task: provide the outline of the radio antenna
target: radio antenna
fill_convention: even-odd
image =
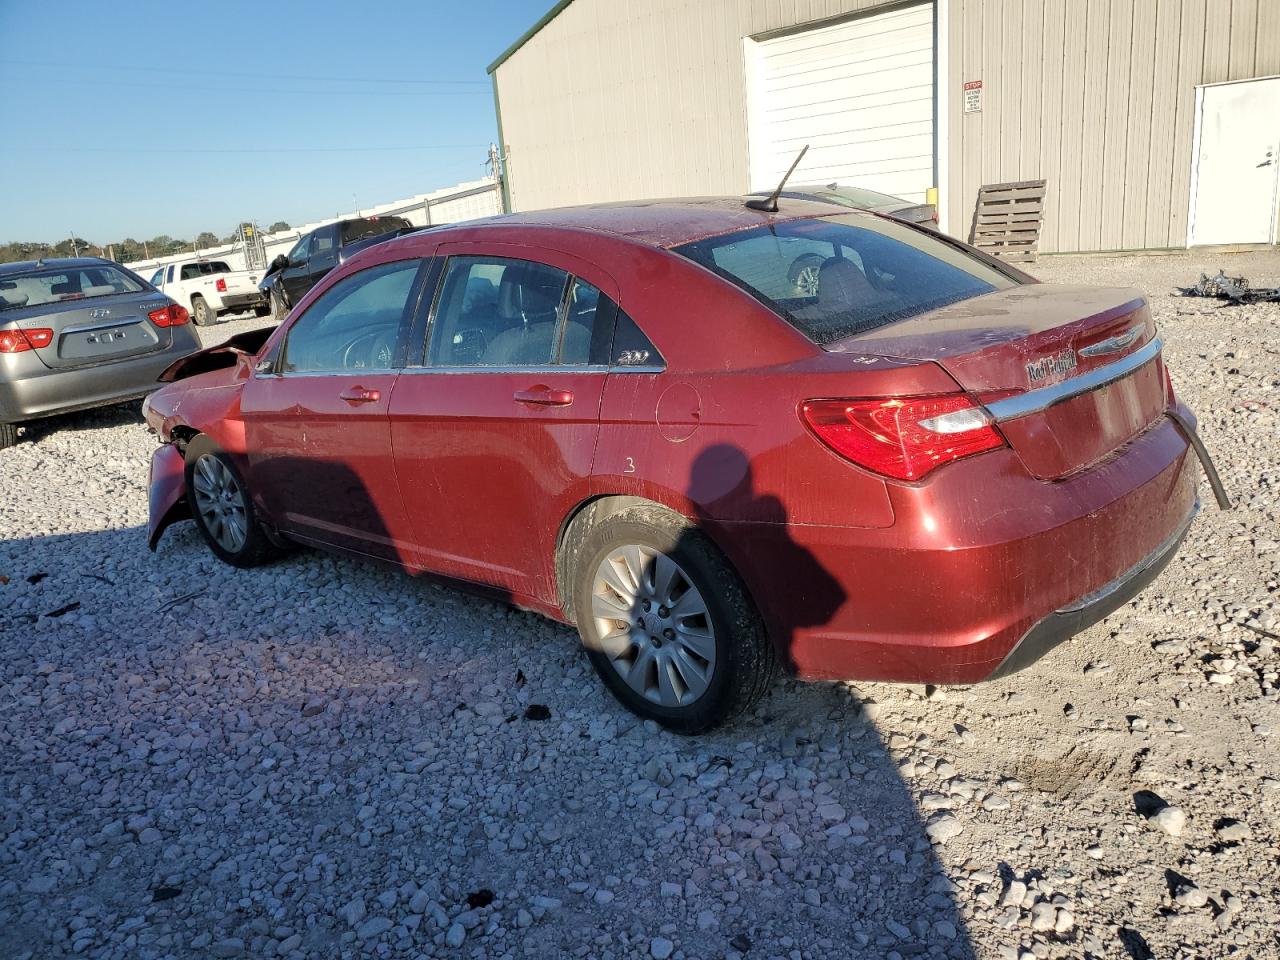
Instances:
[[[774,213],[778,212],[778,199],[783,190],[786,183],[810,147],[807,143],[802,149],[772,194],[766,199],[751,198],[745,201],[745,206],[751,209]]]

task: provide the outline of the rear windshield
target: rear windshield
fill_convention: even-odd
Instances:
[[[198,263],[190,263],[182,265],[180,280],[194,279],[202,276],[227,273],[231,272],[228,264],[220,261],[210,261]]]
[[[402,217],[394,216],[390,217],[376,217],[342,223],[342,241],[344,245],[366,237],[379,235],[411,227],[410,221]]]
[[[760,300],[817,344],[824,345],[959,301],[1016,285],[1017,281],[962,250],[906,225],[862,214],[789,221],[688,243],[673,250],[708,268]]]
[[[0,279],[0,310],[34,306],[64,301],[88,299],[124,293],[137,293],[147,289],[137,279],[110,265],[95,265],[67,270],[34,270],[28,273],[6,276]]]

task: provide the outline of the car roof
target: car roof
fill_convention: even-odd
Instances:
[[[745,207],[744,197],[705,197],[632,201],[561,208],[510,214],[451,225],[456,229],[523,226],[560,228],[595,233],[609,233],[660,248],[669,248],[704,238],[785,221],[821,216],[857,214],[857,210],[824,202],[789,198],[780,199],[778,212],[772,213]]]
[[[88,266],[100,266],[104,264],[115,266],[120,266],[112,261],[96,257],[80,257],[76,258],[47,258],[40,260],[23,261],[0,264],[0,276],[25,272],[35,269],[69,269]]]

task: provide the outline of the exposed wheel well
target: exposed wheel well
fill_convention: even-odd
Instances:
[[[613,495],[605,494],[590,498],[578,504],[562,522],[556,542],[555,567],[557,594],[562,610],[570,623],[576,622],[573,597],[574,570],[573,563],[591,528],[603,520],[630,507],[641,505],[653,505],[679,516],[678,512],[646,498],[629,495]]]
[[[188,426],[179,425],[173,427],[170,432],[171,437],[178,445],[180,450],[184,450],[188,443],[201,433],[197,430]]]

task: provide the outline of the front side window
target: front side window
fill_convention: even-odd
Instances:
[[[154,272],[150,279],[150,283],[154,286],[160,286],[163,281],[164,271],[162,267]]]
[[[308,247],[311,237],[308,235],[301,238],[290,251],[287,256],[290,263],[302,263],[307,259],[308,253]]]
[[[379,265],[346,277],[323,293],[292,326],[286,336],[280,369],[285,373],[310,373],[355,370],[387,370],[393,366],[396,341],[420,264],[418,259]]]
[[[449,259],[432,323],[428,360],[429,365],[448,367],[465,366],[508,367],[545,366],[554,362],[559,342],[559,321],[570,275],[556,268],[529,261],[489,257],[456,257]]]
[[[815,343],[824,345],[969,298],[1016,285],[1015,281],[989,264],[924,232],[883,219],[854,214],[831,217],[788,221],[697,241],[673,249],[759,299]]]
[[[0,285],[0,309],[35,306],[66,301],[75,301],[125,293],[143,292],[144,287],[130,275],[110,265],[105,264],[67,270],[39,270],[7,276]]]

